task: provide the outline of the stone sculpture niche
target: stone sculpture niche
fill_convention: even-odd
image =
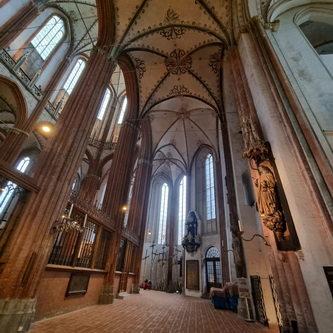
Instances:
[[[253,169],[258,171],[258,178],[253,179],[255,187],[257,188],[257,198],[258,210],[263,224],[275,234],[278,240],[283,240],[286,229],[286,222],[281,207],[276,185],[277,183],[273,168],[269,160],[269,149],[265,143],[260,139],[256,125],[250,117],[243,120],[242,128],[245,147],[243,154],[243,159],[248,159],[252,168]]]

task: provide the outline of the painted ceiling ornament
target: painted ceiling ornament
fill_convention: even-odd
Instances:
[[[185,32],[185,29],[182,27],[171,26],[162,30],[160,33],[161,36],[169,40],[176,39],[180,39]],[[172,9],[168,9],[168,10],[164,19],[164,23],[167,25],[172,25],[179,24],[179,15]]]
[[[209,65],[212,69],[215,74],[217,74],[219,71],[221,67],[221,61],[220,52],[216,52],[210,56],[210,60]]]
[[[169,94],[167,95],[170,96],[182,96],[186,94],[190,94],[190,92],[188,88],[187,88],[183,85],[175,85],[171,90]]]
[[[144,74],[146,71],[146,69],[144,61],[138,58],[134,58],[136,70],[137,70],[139,79],[142,79]]]
[[[182,108],[178,111],[179,119],[189,119],[190,115],[190,110],[189,112],[186,108]]]
[[[190,211],[187,218],[185,225],[185,228],[186,234],[183,238],[182,243],[182,245],[187,252],[191,253],[197,251],[198,247],[200,247],[200,237],[198,233],[198,219],[195,212],[194,211]]]
[[[274,232],[279,241],[284,238],[284,233],[286,230],[286,224],[279,203],[276,186],[276,179],[271,164],[267,159],[259,163],[258,168],[259,175],[257,179],[255,179],[255,186],[257,187],[258,191],[257,197],[258,209],[262,221],[265,226],[269,229]]]
[[[172,74],[178,75],[183,74],[185,74],[190,68],[191,70],[192,63],[192,59],[190,56],[186,55],[186,53],[184,50],[176,49],[175,50],[171,52],[169,57],[165,60],[165,64],[168,71]]]

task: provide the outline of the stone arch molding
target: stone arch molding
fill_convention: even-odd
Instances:
[[[27,105],[26,100],[19,86],[14,82],[6,77],[0,75],[0,98],[4,100],[10,107],[15,114],[15,123],[12,125],[16,128],[20,128],[24,124],[28,117],[28,109]],[[1,120],[1,112],[0,115],[0,122]]]

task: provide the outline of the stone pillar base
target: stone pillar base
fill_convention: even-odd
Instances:
[[[36,299],[0,299],[0,332],[13,333],[21,332],[23,333],[28,331],[31,323],[33,319],[35,312]]]
[[[140,288],[139,284],[137,283],[133,284],[132,285],[132,294],[139,294]]]
[[[112,304],[114,301],[114,297],[115,297],[114,292],[114,288],[115,287],[111,286],[106,285],[108,286],[103,286],[101,292],[99,302],[99,304]]]

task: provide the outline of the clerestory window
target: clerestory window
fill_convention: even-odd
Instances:
[[[98,113],[97,118],[97,119],[102,120],[104,116],[106,109],[110,100],[111,94],[110,89],[107,88],[103,98],[103,100]]]
[[[58,16],[54,15],[44,26],[34,38],[31,42],[35,48],[44,61],[48,57],[63,37],[65,32],[64,25],[64,21]]]
[[[79,59],[76,63],[74,67],[64,85],[64,88],[68,94],[69,96],[73,90],[85,66],[85,61],[81,59]]]
[[[127,98],[125,95],[125,99],[124,97],[123,101],[120,114],[118,120],[117,124],[120,125],[118,124],[122,124],[124,117],[127,105]]]

